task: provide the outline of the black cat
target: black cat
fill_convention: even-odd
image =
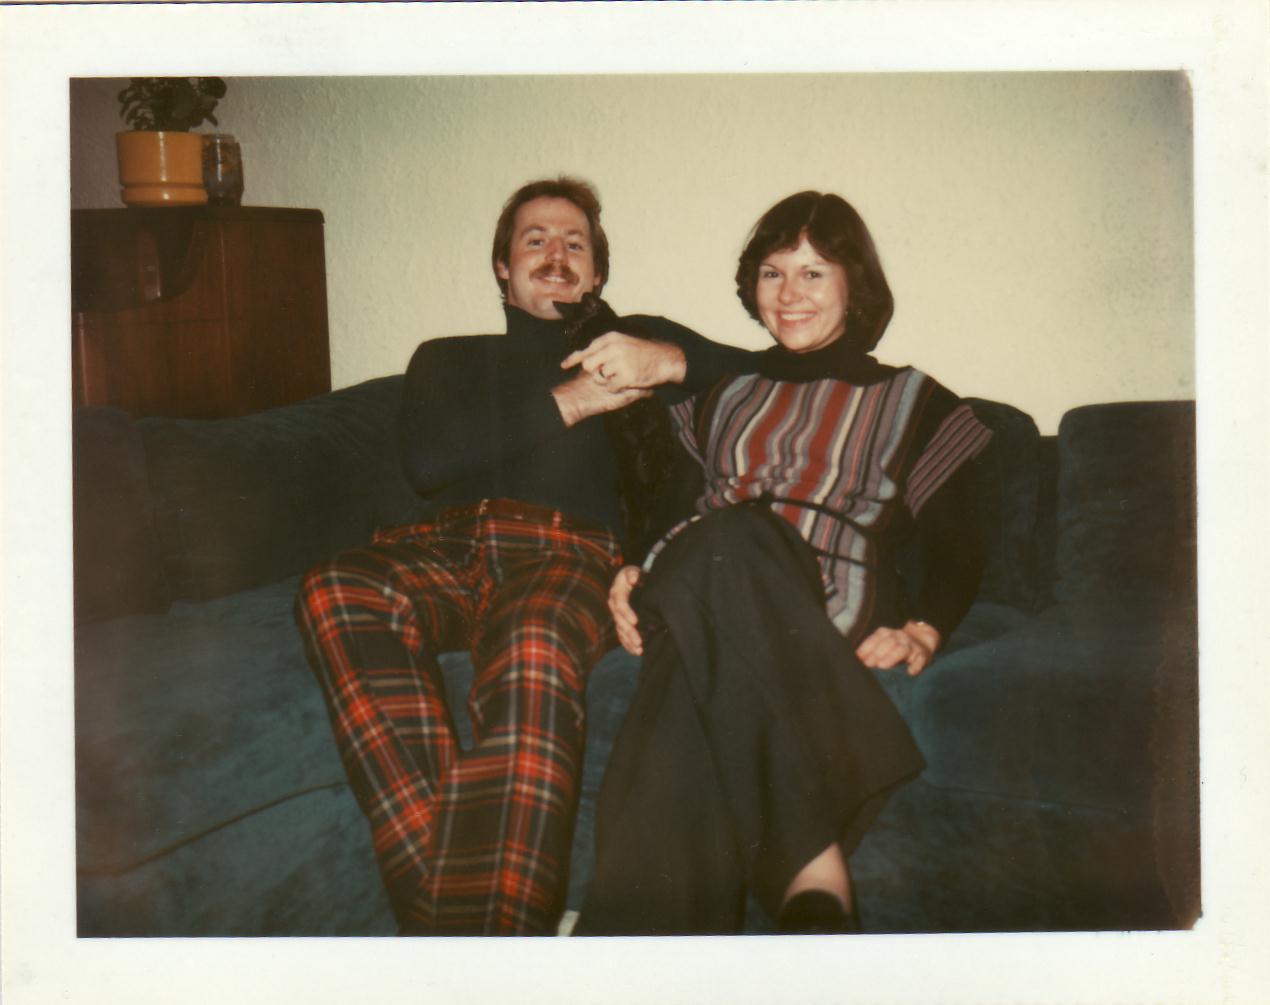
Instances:
[[[651,396],[637,401],[618,410],[604,414],[604,422],[616,458],[618,474],[617,486],[622,522],[622,542],[624,557],[628,563],[639,563],[654,542],[658,509],[675,472],[675,440],[667,407],[657,396]],[[597,337],[611,331],[647,339],[648,335],[635,323],[618,317],[605,301],[593,293],[585,293],[579,303],[556,302],[556,306],[565,321],[564,330],[570,351],[584,348]]]

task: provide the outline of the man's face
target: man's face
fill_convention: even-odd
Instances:
[[[561,317],[553,302],[578,302],[583,294],[602,286],[602,277],[596,276],[589,225],[584,212],[566,198],[540,197],[524,204],[516,211],[508,262],[497,262],[496,275],[507,282],[507,303],[541,319],[555,319]]]

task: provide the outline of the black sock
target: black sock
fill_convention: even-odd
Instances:
[[[855,919],[836,896],[824,890],[810,889],[801,892],[790,898],[781,910],[778,922],[778,930],[784,934],[836,934],[857,932],[859,929]]]

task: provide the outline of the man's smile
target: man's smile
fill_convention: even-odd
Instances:
[[[534,274],[534,278],[539,281],[565,285],[574,285],[579,281],[577,275],[570,270],[552,267],[539,270]]]

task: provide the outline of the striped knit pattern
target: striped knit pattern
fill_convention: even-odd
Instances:
[[[837,519],[816,509],[775,501],[770,505],[819,552],[828,612],[838,630],[847,636],[872,617],[881,541],[894,533],[898,520],[911,520],[957,468],[982,450],[992,435],[963,403],[929,377],[909,367],[876,384],[857,386],[832,378],[792,384],[757,375],[730,378],[702,397],[678,404],[671,412],[684,445],[704,463],[706,485],[697,507],[702,513],[766,496],[799,500],[830,509],[845,519]]]
[[[582,754],[585,676],[613,641],[605,598],[619,554],[610,533],[574,527],[559,513],[500,500],[445,512],[436,522],[379,533],[373,545],[341,553],[306,575],[297,603],[297,616],[315,674],[323,689],[335,737],[353,791],[370,824],[375,855],[403,932],[446,934],[538,934],[550,931],[560,910]],[[460,751],[446,704],[436,653],[470,649],[476,673],[468,705],[476,743],[470,751]]]

